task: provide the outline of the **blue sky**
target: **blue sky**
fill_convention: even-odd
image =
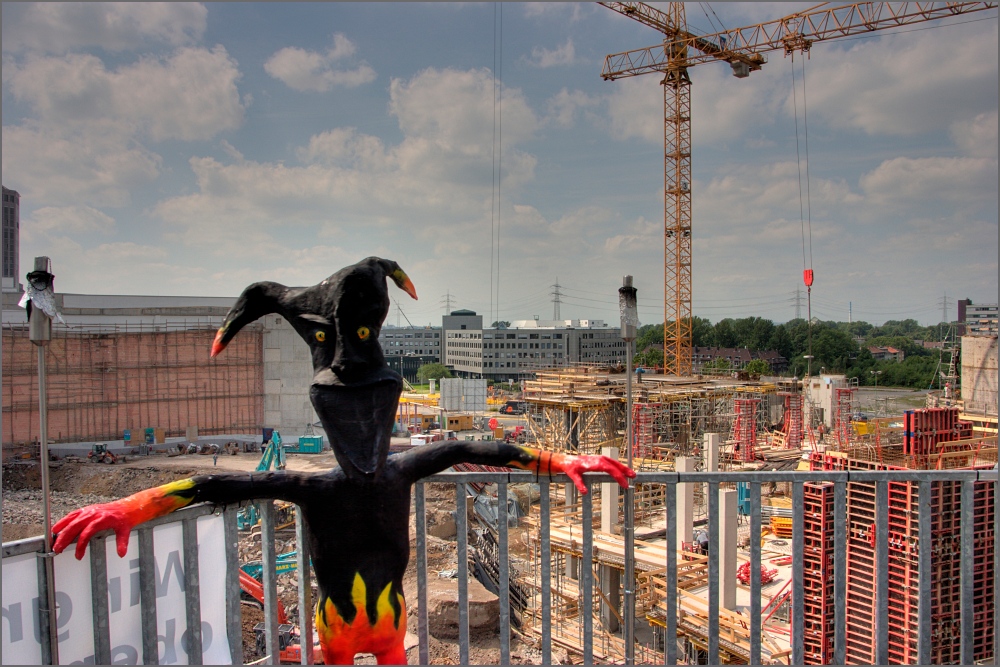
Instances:
[[[562,317],[617,320],[617,290],[625,273],[635,275],[642,323],[662,321],[662,91],[656,75],[605,83],[600,77],[604,55],[658,43],[659,33],[595,4],[377,3],[3,3],[3,184],[21,192],[21,268],[38,254],[52,257],[59,292],[234,296],[257,279],[306,286],[369,254],[397,260],[415,281],[419,302],[396,292],[404,319],[394,309],[390,323],[438,324],[447,304],[482,312],[488,321],[553,317],[552,284],[560,284]],[[805,66],[805,103],[802,97],[802,60],[771,53],[763,70],[737,80],[723,62],[693,67],[693,313],[712,319],[758,315],[780,322],[793,318],[804,265],[799,175],[808,165],[814,316],[827,319],[940,321],[945,296],[952,319],[957,297],[995,303],[998,290],[998,93],[997,10],[992,10],[891,33],[815,44]],[[810,5],[798,3],[687,3],[687,21],[695,32],[714,32],[707,15],[729,28],[784,16]],[[802,157],[807,121],[809,165],[796,159],[796,107]]]

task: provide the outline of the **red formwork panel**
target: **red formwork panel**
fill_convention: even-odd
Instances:
[[[920,508],[918,482],[892,482],[888,484],[888,591],[889,658],[891,663],[914,664],[918,662],[919,618],[919,549],[921,537],[931,540],[931,623],[932,663],[951,664],[960,662],[961,596],[960,580],[961,556],[961,482],[933,482],[929,507]],[[877,512],[874,483],[851,482],[847,486],[847,639],[846,652],[848,664],[870,664],[874,662],[876,587],[874,537]],[[993,656],[993,607],[996,594],[993,577],[993,514],[996,501],[993,483],[975,483],[974,526],[974,656],[977,661],[990,661]],[[918,437],[909,440],[917,452],[933,453],[947,449],[942,444],[954,439],[965,430],[954,409],[937,409],[929,411],[912,411],[907,416],[906,429],[930,443],[924,450]],[[837,470],[889,470],[906,468],[818,453],[809,458],[812,469]],[[816,517],[815,502],[806,501],[804,526],[814,531],[823,527]],[[930,513],[931,535],[920,536],[919,509]]]
[[[803,604],[804,632],[803,636],[804,660],[806,664],[830,664],[833,660],[833,637],[835,613],[833,584],[834,508],[833,482],[819,483],[804,483],[803,488],[803,535],[805,539],[805,549],[803,555],[803,579],[804,597]]]

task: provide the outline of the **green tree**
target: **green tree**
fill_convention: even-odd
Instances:
[[[664,362],[664,356],[662,350],[656,347],[650,346],[643,351],[635,355],[633,362],[633,366],[662,367]]]
[[[699,347],[711,345],[710,342],[713,330],[713,326],[707,318],[694,316],[692,320],[692,346]]]
[[[734,329],[734,321],[730,318],[726,318],[721,320],[713,327],[713,331],[709,341],[710,346],[726,348],[732,348],[737,346],[737,335]]]
[[[793,348],[792,341],[787,329],[783,325],[775,326],[770,338],[768,341],[765,349],[776,351],[787,359],[791,360],[793,353]]]
[[[762,359],[754,359],[747,363],[744,369],[749,375],[758,377],[762,375],[769,374],[771,371],[770,364],[766,361]]]
[[[772,321],[758,317],[749,317],[733,321],[733,331],[735,335],[735,347],[740,347],[755,351],[766,349],[769,341],[775,330],[775,326]]]
[[[637,331],[636,350],[645,351],[650,345],[657,344],[663,345],[664,328],[663,324],[657,323],[640,326]]]
[[[438,363],[431,363],[420,366],[417,372],[418,381],[422,384],[426,384],[430,379],[451,378],[451,373],[445,365]]]
[[[498,329],[505,329],[510,327],[510,321],[501,321],[497,320],[499,321],[495,321],[491,324],[491,328]]]

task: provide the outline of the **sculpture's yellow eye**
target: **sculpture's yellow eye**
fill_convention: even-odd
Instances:
[[[357,333],[361,340],[367,340],[370,334],[370,330],[366,327],[363,326],[358,328]]]
[[[316,340],[321,343],[325,342],[326,338],[326,336],[325,331],[320,330],[316,331],[315,336]]]

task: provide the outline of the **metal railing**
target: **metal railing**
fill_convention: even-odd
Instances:
[[[666,485],[664,518],[668,527],[676,526],[677,512],[676,490],[679,483],[708,483],[708,529],[710,544],[718,544],[718,485],[748,481],[751,496],[750,535],[761,535],[761,483],[792,483],[792,567],[791,664],[804,664],[803,570],[804,540],[803,522],[803,483],[826,482],[834,483],[834,664],[845,664],[847,613],[847,483],[874,483],[876,499],[875,569],[876,573],[874,653],[876,664],[889,664],[888,490],[890,482],[918,482],[920,508],[930,508],[932,482],[961,482],[960,552],[961,664],[973,664],[974,623],[973,578],[974,483],[993,482],[995,498],[993,523],[994,591],[1000,591],[1000,491],[996,467],[992,470],[947,470],[679,473],[638,473],[634,483]],[[541,554],[550,554],[551,484],[568,482],[564,475],[547,480],[525,472],[503,473],[442,473],[425,479],[415,487],[419,659],[422,665],[428,663],[427,575],[424,482],[455,483],[457,507],[464,507],[464,484],[473,482],[498,484],[498,507],[505,507],[508,484],[531,483],[539,484],[540,536]],[[931,586],[931,539],[920,539],[918,559],[918,662],[923,665],[932,663],[931,611],[933,606]],[[677,663],[677,531],[666,529],[666,583],[665,656],[667,665]],[[461,663],[469,662],[468,598],[467,593],[468,563],[467,525],[464,511],[455,512],[458,537],[459,653]],[[507,556],[508,527],[505,521],[498,521],[500,552],[500,662],[510,664],[509,560]],[[719,550],[712,548],[708,557],[708,664],[719,664]],[[548,558],[541,558],[541,652],[544,665],[552,662],[551,570]],[[750,664],[761,664],[761,629],[760,578],[750,576]],[[594,563],[592,495],[582,495],[582,562]],[[582,614],[583,664],[592,664],[594,644],[593,615]],[[579,568],[580,594],[585,601],[593,597],[594,577],[591,567]],[[993,607],[993,660],[1000,658],[1000,617],[995,599]],[[761,541],[750,539],[750,572],[760,571]],[[919,534],[932,535],[930,511],[919,512]],[[585,475],[587,486],[612,481],[608,475]]]
[[[237,547],[236,506],[221,509],[208,505],[198,505],[180,510],[145,523],[136,529],[138,542],[140,612],[142,641],[141,658],[143,664],[159,664],[157,619],[157,586],[154,553],[153,529],[161,525],[180,522],[182,526],[182,557],[185,582],[184,595],[188,639],[184,643],[188,664],[202,664],[202,626],[200,608],[200,576],[198,558],[197,518],[221,512],[224,522],[226,573],[226,632],[233,664],[241,664],[243,660],[241,631],[239,568]],[[90,564],[94,654],[95,664],[112,664],[112,659],[106,544],[108,538],[114,539],[113,531],[104,531],[92,537],[88,550]],[[38,577],[39,599],[46,599],[47,592],[43,566],[44,559],[53,556],[45,553],[45,545],[42,536],[3,544],[3,558],[34,553],[38,555]],[[42,664],[52,664],[47,624],[40,621]]]
[[[718,543],[718,485],[748,481],[751,501],[750,535],[761,535],[761,483],[791,483],[793,508],[792,567],[791,664],[803,664],[803,483],[831,481],[834,485],[834,664],[845,664],[847,613],[847,483],[874,483],[876,502],[875,566],[876,571],[874,653],[877,664],[889,663],[888,565],[888,491],[890,482],[918,482],[919,506],[930,507],[932,481],[961,483],[960,548],[961,663],[973,664],[974,620],[973,564],[974,484],[985,482],[994,484],[993,546],[994,550],[994,591],[1000,593],[1000,485],[996,468],[991,470],[672,473],[638,473],[635,483],[664,485],[664,525],[676,526],[678,483],[708,483],[708,531],[712,545]],[[462,664],[469,663],[468,528],[465,507],[466,483],[496,483],[499,507],[506,508],[509,484],[537,483],[539,487],[539,544],[542,555],[551,553],[551,485],[569,482],[563,474],[550,479],[519,471],[507,473],[444,473],[428,477],[415,485],[418,662],[429,663],[425,483],[455,484],[457,510],[459,657]],[[189,664],[202,663],[200,624],[196,519],[221,510],[205,505],[186,508],[138,527],[140,596],[142,631],[142,662],[158,664],[155,567],[153,561],[153,527],[182,521],[187,626],[193,629],[186,651]],[[236,506],[224,508],[226,555],[226,620],[232,663],[243,662]],[[90,550],[96,664],[110,664],[111,658],[105,540],[114,535],[108,531],[93,538]],[[273,661],[279,650],[273,504],[262,501],[261,526],[266,652]],[[931,541],[923,538],[919,542],[918,663],[931,664]],[[677,531],[666,530],[665,664],[677,663]],[[500,632],[500,663],[511,663],[510,575],[507,521],[498,521]],[[719,550],[712,548],[708,556],[708,663],[719,664]],[[550,558],[541,557],[541,655],[544,665],[552,662],[552,575]],[[297,518],[299,610],[312,609],[308,546],[303,521]],[[750,664],[761,663],[761,579],[751,576],[750,581]],[[594,563],[592,493],[581,496],[582,562]],[[45,551],[41,537],[3,544],[3,557]],[[311,664],[312,613],[300,613],[301,662]],[[593,663],[594,631],[592,614],[581,614],[584,664]],[[583,600],[594,598],[594,573],[592,567],[580,567],[579,590]],[[1000,654],[1000,617],[993,601],[993,652],[995,664]],[[761,547],[759,539],[750,539],[750,572],[760,571]],[[930,511],[919,512],[919,535],[931,535]],[[586,474],[587,487],[614,481],[604,474]],[[42,623],[43,664],[49,662]],[[39,576],[39,595],[44,599],[44,576]],[[624,641],[633,641],[626,626]]]

